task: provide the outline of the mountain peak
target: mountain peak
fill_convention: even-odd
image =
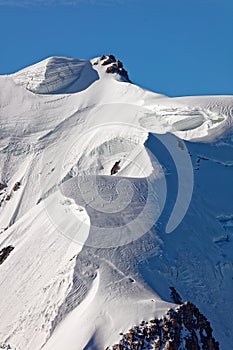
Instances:
[[[116,59],[114,55],[110,54],[108,55],[104,55],[94,61],[93,65],[97,65],[106,66],[106,68],[105,72],[107,73],[114,74],[118,74],[123,80],[124,81],[130,82],[129,75],[128,77],[128,73],[123,67],[123,63],[119,60]]]
[[[24,87],[31,92],[38,94],[42,94],[79,92],[84,90],[101,77],[104,78],[106,73],[116,74],[118,80],[123,81],[130,82],[127,71],[123,67],[123,63],[115,58],[113,55],[105,55],[93,60],[88,60],[65,57],[57,56],[53,56],[45,59],[35,64],[21,70],[12,75],[15,83]]]
[[[216,96],[171,98],[149,91],[130,83],[121,63],[112,54],[88,60],[54,56],[9,76],[0,76],[0,311],[0,349],[29,350],[102,350],[116,343],[116,350],[176,349],[174,341],[176,337],[180,350],[218,350],[218,344],[212,337],[208,320],[213,327],[214,335],[224,349],[232,349],[232,291],[233,219],[233,162],[232,157],[233,129],[233,97]],[[131,326],[136,341],[146,340],[142,347],[127,335]],[[184,299],[193,303],[179,306]],[[208,321],[197,311],[196,307],[205,314]],[[179,307],[166,316],[167,310]]]

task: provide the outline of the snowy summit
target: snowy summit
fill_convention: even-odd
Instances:
[[[0,349],[29,350],[99,350],[110,349],[205,350],[230,349],[233,342],[231,311],[233,307],[232,295],[233,279],[233,151],[233,96],[195,96],[172,98],[143,89],[133,84],[122,62],[110,54],[89,60],[53,56],[13,74],[0,76],[0,308]]]

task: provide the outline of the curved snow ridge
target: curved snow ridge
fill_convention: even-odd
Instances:
[[[117,172],[112,172],[117,162],[118,166],[117,173],[122,176],[139,177],[144,177],[148,176],[154,171],[148,154],[144,144],[148,137],[148,133],[143,129],[136,126],[128,125],[119,123],[119,125],[112,124],[108,125],[98,126],[90,130],[77,139],[67,153],[63,168],[66,169],[66,173],[62,180],[64,182],[72,177],[91,174],[92,175],[113,175]]]
[[[93,82],[98,79],[98,73],[93,69],[89,60],[83,60],[72,58],[54,56],[46,59],[36,64],[26,68],[12,75],[15,83],[24,86],[28,90],[34,93],[41,94],[45,94],[57,92],[62,92],[72,84],[78,80],[78,83],[75,87],[75,91],[68,91],[71,92],[77,92],[85,89]],[[80,79],[82,74],[85,72],[85,79]]]
[[[183,104],[192,109],[199,109],[203,115],[205,120],[202,125],[198,126],[194,132],[191,131],[189,139],[194,141],[198,140],[207,142],[211,141],[232,135],[233,129],[233,96],[229,95],[230,96],[189,96],[185,97],[173,98],[172,101],[178,102]],[[177,136],[183,136],[181,133]]]
[[[152,132],[158,133],[159,128],[166,132],[170,132],[183,139],[191,141],[200,140],[207,142],[210,142],[224,137],[228,134],[232,134],[232,119],[230,110],[231,106],[224,106],[229,112],[229,114],[223,114],[222,110],[203,108],[205,107],[192,106],[186,105],[178,107],[172,107],[164,105],[165,106],[155,106],[153,111],[143,116],[139,121],[141,126]]]

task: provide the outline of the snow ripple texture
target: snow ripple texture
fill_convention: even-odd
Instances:
[[[92,68],[90,61],[86,60],[81,60],[72,58],[56,57],[52,57],[45,60],[34,65],[24,69],[20,71],[14,75],[14,80],[16,83],[25,87],[30,91],[34,93],[41,94],[45,94],[57,92],[61,92],[80,78],[82,73],[85,73],[85,81],[81,81],[76,88],[76,92],[82,90],[92,82],[96,80],[98,76]]]

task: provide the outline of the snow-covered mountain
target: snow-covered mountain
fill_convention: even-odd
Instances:
[[[230,350],[233,342],[232,330],[233,246],[233,123],[233,96],[211,96],[170,98],[141,88],[131,83],[122,63],[111,55],[89,60],[59,57],[53,57],[13,74],[0,77],[0,300],[0,347],[19,350],[100,350],[113,347],[121,349],[122,336],[135,326],[142,333],[140,323],[163,319],[170,309],[176,309],[178,305],[177,294],[184,301],[192,302],[207,318],[213,329],[213,335],[223,350]],[[200,342],[208,335],[208,326],[194,335],[199,342],[197,349],[217,349],[214,344],[201,348]],[[189,332],[182,323],[182,339],[189,338]],[[148,341],[141,349],[153,348],[152,341]],[[166,349],[163,341],[156,349]],[[179,349],[186,349],[184,341]]]

